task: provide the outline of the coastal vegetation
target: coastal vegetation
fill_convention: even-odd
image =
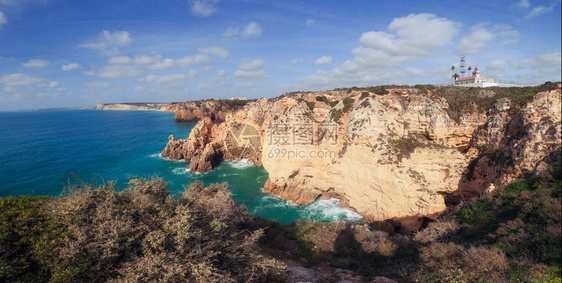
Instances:
[[[346,269],[365,281],[381,276],[404,282],[560,282],[561,270],[561,166],[553,166],[548,172],[515,183],[479,199],[468,200],[452,207],[436,221],[413,235],[391,235],[374,229],[366,224],[297,222],[287,225],[253,216],[234,202],[225,184],[213,184],[206,187],[200,182],[193,183],[177,196],[172,195],[163,180],[156,177],[131,179],[127,187],[120,192],[112,182],[97,184],[74,180],[60,197],[22,196],[0,198],[0,280],[8,282],[25,281],[179,281],[202,282],[269,282],[284,281],[288,263],[326,270]]]
[[[275,282],[283,279],[282,273],[284,266],[280,261],[261,252],[257,244],[264,231],[247,211],[234,202],[224,184],[214,184],[206,187],[200,182],[191,184],[180,196],[172,197],[165,182],[159,178],[133,178],[125,190],[119,192],[113,182],[97,185],[79,181],[69,184],[64,195],[56,198],[23,196],[0,199],[0,282],[40,282],[44,281],[65,282],[101,282],[105,281],[148,282]]]

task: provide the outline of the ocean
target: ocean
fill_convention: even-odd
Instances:
[[[134,176],[144,177],[159,176],[168,182],[170,191],[174,194],[180,194],[185,186],[199,179],[206,184],[227,182],[230,190],[236,202],[247,207],[251,213],[286,224],[299,220],[324,222],[331,221],[340,221],[361,222],[361,216],[349,210],[338,207],[339,200],[335,199],[317,201],[307,205],[297,205],[273,195],[263,192],[263,186],[268,177],[267,171],[245,160],[237,161],[224,161],[214,170],[203,173],[189,173],[187,162],[169,160],[161,157],[160,153],[168,141],[168,137],[171,133],[177,138],[187,138],[195,122],[175,122],[173,113],[153,111],[116,111],[69,110],[57,111],[0,112],[0,197],[19,195],[42,195],[59,196],[70,178],[77,176],[83,180],[100,182],[114,180],[119,188],[125,188],[129,179]]]

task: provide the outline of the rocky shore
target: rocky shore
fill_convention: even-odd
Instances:
[[[529,96],[524,90],[515,90],[515,95],[502,90],[461,90],[453,88],[429,89],[354,89],[319,92],[293,93],[270,99],[263,98],[235,111],[215,112],[215,116],[206,114],[193,129],[187,140],[176,140],[172,135],[162,153],[164,157],[189,160],[191,172],[211,170],[219,158],[232,159],[247,158],[266,169],[270,176],[263,189],[302,205],[320,198],[339,198],[342,205],[359,213],[368,221],[387,231],[405,233],[418,230],[426,220],[435,218],[445,210],[448,203],[457,203],[461,198],[478,196],[505,186],[519,178],[535,175],[547,169],[552,159],[560,159],[561,119],[561,92],[559,84]],[[256,146],[256,136],[249,133],[252,128],[260,135]],[[213,123],[213,118],[224,123]]]

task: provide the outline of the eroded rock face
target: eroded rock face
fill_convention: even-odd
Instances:
[[[203,117],[191,131],[188,139],[184,140],[183,139],[177,140],[171,134],[167,145],[160,155],[171,159],[191,161],[190,162],[189,168],[191,172],[201,172],[208,171],[212,169],[217,156],[222,154],[222,144],[217,137],[217,125],[211,121],[210,117]]]
[[[534,176],[548,169],[548,164],[560,164],[561,118],[561,93],[559,89],[536,94],[531,101],[514,115],[509,114],[511,102],[507,99],[499,99],[489,111],[489,115],[483,126],[476,130],[473,139],[474,147],[483,147],[483,151],[468,167],[464,173],[456,195],[474,196],[486,192],[490,192],[497,188],[503,188],[519,178]]]
[[[233,109],[229,105],[222,101],[218,100],[209,100],[207,101],[195,101],[174,103],[167,106],[166,109],[167,112],[175,112],[175,121],[198,121],[204,118],[209,118],[218,122],[224,121],[227,112],[231,111]]]
[[[263,189],[299,204],[310,203],[319,198],[339,198],[342,205],[357,212],[373,223],[382,223],[394,232],[412,232],[421,227],[424,218],[434,218],[446,209],[445,198],[467,192],[476,196],[492,186],[501,187],[529,172],[536,172],[545,166],[540,164],[560,146],[560,89],[537,94],[532,101],[521,109],[514,109],[510,99],[499,99],[489,111],[477,111],[462,114],[457,121],[450,118],[447,111],[449,106],[444,98],[428,93],[410,89],[406,90],[392,90],[386,96],[356,91],[346,92],[340,91],[309,93],[296,93],[272,99],[262,99],[248,104],[243,109],[226,114],[225,122],[217,126],[207,118],[200,121],[186,140],[170,140],[162,156],[191,160],[190,167],[191,171],[204,171],[212,169],[214,157],[221,156],[227,159],[249,158],[265,168],[270,176]],[[231,152],[226,144],[233,127],[250,124],[261,136],[261,147],[251,154],[246,151]],[[501,157],[514,165],[505,170],[498,167],[505,165]],[[494,156],[485,155],[483,148],[496,152]]]

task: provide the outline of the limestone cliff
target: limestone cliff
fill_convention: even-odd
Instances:
[[[249,158],[265,168],[270,176],[263,189],[300,204],[309,203],[319,198],[339,197],[343,206],[358,212],[371,222],[379,222],[387,230],[410,232],[420,228],[423,217],[434,218],[446,209],[445,199],[468,194],[477,195],[491,188],[505,186],[514,179],[543,170],[545,162],[560,150],[560,85],[557,89],[539,93],[515,102],[489,91],[472,94],[447,95],[448,89],[440,90],[443,95],[424,90],[410,89],[390,89],[388,94],[379,95],[367,90],[344,90],[309,93],[292,93],[273,99],[262,99],[248,104],[241,110],[227,113],[223,124],[215,124],[209,119],[200,120],[187,140],[176,140],[172,137],[161,155],[189,160],[191,172],[211,170],[218,155],[228,159]],[[496,101],[489,111],[482,109],[487,101]],[[250,133],[253,128],[259,135]]]
[[[97,104],[95,108],[93,109],[98,110],[156,110],[161,111],[165,110],[168,104],[169,103],[113,103],[109,104]]]
[[[175,112],[175,121],[198,121],[206,117],[216,121],[221,122],[225,120],[227,112],[241,108],[241,106],[247,101],[233,100],[206,100],[202,101],[194,101],[173,103],[168,105],[165,110],[168,112]]]

